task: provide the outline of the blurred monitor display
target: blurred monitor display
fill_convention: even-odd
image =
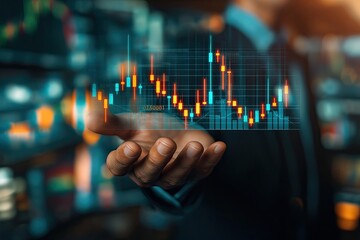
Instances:
[[[65,56],[67,53],[71,35],[73,30],[71,24],[71,13],[68,7],[62,1],[42,0],[5,0],[0,2],[0,61],[4,63],[33,63],[39,61],[46,64],[46,61],[54,61],[50,56]],[[43,55],[49,55],[45,60]],[[44,58],[39,59],[40,55]]]
[[[322,40],[320,51],[310,54],[310,58],[313,64],[311,64],[314,78],[313,87],[317,99],[316,108],[321,127],[323,144],[327,149],[340,150],[354,150],[359,147],[360,143],[360,85],[360,52],[358,47],[352,47],[360,44],[360,37],[350,37],[352,38],[340,39],[334,38]]]

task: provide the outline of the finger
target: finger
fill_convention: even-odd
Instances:
[[[125,114],[115,115],[110,112],[109,109],[104,109],[103,102],[96,99],[93,99],[90,104],[87,114],[85,118],[85,125],[89,130],[99,134],[106,135],[114,135],[119,137],[125,140],[130,139],[136,128],[133,119],[132,114]],[[106,113],[106,122],[105,119],[105,111]]]
[[[173,155],[176,150],[176,143],[172,139],[168,138],[159,138],[150,150],[149,154],[145,158],[135,165],[133,170],[131,174],[129,175],[131,179],[141,187],[146,187],[157,180],[159,176],[168,162],[172,159]]]
[[[120,176],[127,174],[132,167],[133,165],[138,159],[142,152],[141,148],[138,144],[134,142],[129,141],[122,144],[115,150],[109,153],[109,154],[106,161],[108,169],[110,170],[113,175]]]
[[[213,170],[220,160],[226,149],[226,144],[222,142],[218,141],[220,142],[216,142],[209,146],[203,154],[200,159],[197,163],[195,167],[195,180],[199,180],[208,176]]]
[[[175,160],[171,165],[165,168],[164,172],[156,184],[165,189],[170,189],[184,184],[189,174],[192,170],[197,161],[199,160],[204,150],[203,146],[198,142],[190,142],[183,149]]]

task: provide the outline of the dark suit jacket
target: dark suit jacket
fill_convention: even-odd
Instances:
[[[308,196],[307,186],[309,179],[307,175],[308,164],[306,150],[300,131],[260,131],[214,131],[210,133],[217,139],[226,142],[227,150],[222,160],[211,175],[205,182],[204,200],[197,210],[185,217],[178,230],[176,239],[293,239],[304,236],[306,240],[309,233],[307,213],[307,201],[313,201]],[[264,85],[266,73],[264,72],[266,61],[260,61],[261,57],[249,39],[241,32],[231,26],[227,26],[223,32],[214,36],[214,46],[223,49],[237,49],[242,57],[241,62],[237,62],[238,67],[233,74],[246,76],[244,80],[249,86],[257,81],[260,85]],[[279,69],[287,78],[288,70],[285,63],[299,62],[295,56],[284,44],[278,44],[269,54],[275,62],[282,63],[283,69]],[[208,45],[208,34],[197,33],[180,40],[179,45],[190,42],[192,46],[200,48]],[[313,110],[309,108],[308,117],[313,126],[308,126],[313,137],[318,135]],[[283,51],[286,56],[286,62],[276,53]],[[248,89],[244,92],[249,96],[254,94],[254,89]],[[314,145],[319,146],[318,139],[312,139]],[[247,104],[254,103],[255,99],[249,98]],[[315,192],[311,196],[317,196],[321,193]],[[311,95],[307,96],[312,104]],[[316,161],[314,157],[309,161]],[[276,81],[274,78],[269,81]],[[307,89],[308,84],[304,83]],[[261,77],[256,79],[256,75]],[[304,90],[309,93],[309,89]],[[257,65],[257,68],[251,67]]]

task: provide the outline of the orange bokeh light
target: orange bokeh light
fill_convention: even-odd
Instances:
[[[54,112],[52,108],[48,106],[43,106],[36,110],[36,113],[37,123],[41,131],[48,131],[52,127],[54,120],[55,113]]]
[[[8,131],[8,134],[13,138],[25,139],[27,140],[31,139],[31,135],[32,131],[28,123],[13,123]]]
[[[340,202],[336,204],[335,209],[336,214],[338,218],[337,222],[340,229],[350,231],[355,230],[358,226],[358,221],[360,213],[360,209],[358,205],[353,203],[341,202]]]

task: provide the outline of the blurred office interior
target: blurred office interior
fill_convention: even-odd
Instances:
[[[134,50],[146,47],[161,49],[172,47],[175,39],[190,30],[209,28],[210,31],[221,31],[223,24],[221,14],[225,8],[226,1],[212,0],[38,0],[2,0],[0,4],[0,225],[0,239],[50,238],[55,239],[73,238],[80,239],[170,239],[182,217],[168,215],[150,207],[147,199],[130,180],[113,177],[106,168],[105,161],[108,152],[121,143],[117,138],[99,136],[87,130],[82,115],[88,87],[94,81],[115,81],[119,78],[118,64],[126,60],[127,35],[131,33]],[[330,198],[333,204],[326,210],[334,213],[335,230],[341,239],[360,239],[360,0],[294,0],[286,10],[282,19],[286,28],[290,44],[297,53],[307,59],[313,102],[321,134],[321,148],[330,156],[319,160],[318,167],[331,165],[331,181],[319,181],[331,190]]]

